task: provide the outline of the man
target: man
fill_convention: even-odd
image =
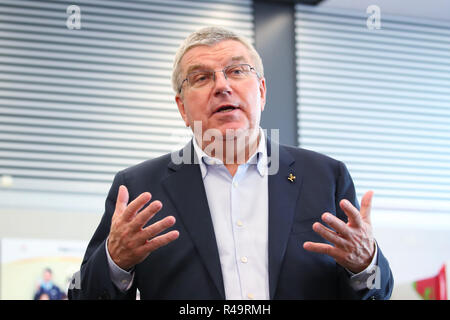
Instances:
[[[42,278],[39,283],[36,291],[34,295],[34,300],[61,300],[65,298],[65,294],[53,281],[53,274],[51,268],[45,268],[43,272]]]
[[[393,278],[387,261],[373,238],[370,222],[371,192],[365,193],[359,212],[353,183],[344,164],[315,152],[279,145],[266,137],[259,126],[266,99],[266,86],[261,59],[250,43],[226,29],[213,27],[202,29],[190,35],[180,47],[175,58],[172,80],[178,108],[184,121],[193,131],[195,137],[181,151],[144,162],[117,173],[107,198],[104,215],[87,249],[81,268],[81,283],[78,289],[68,290],[71,298],[94,299],[102,298],[113,299],[134,298],[138,288],[142,299],[385,299],[390,297],[393,285]]]

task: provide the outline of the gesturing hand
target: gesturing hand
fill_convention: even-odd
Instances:
[[[375,241],[372,233],[372,229],[370,217],[371,203],[373,195],[373,191],[369,191],[362,197],[360,213],[348,200],[342,200],[339,204],[341,208],[348,217],[348,223],[344,222],[332,214],[327,212],[322,215],[322,220],[335,230],[334,231],[317,222],[313,224],[313,230],[335,246],[323,243],[305,242],[303,246],[306,250],[314,252],[327,254],[335,259],[337,263],[346,268],[354,273],[359,273],[368,267],[372,259],[375,252]]]
[[[119,189],[117,198],[115,211],[112,218],[111,227],[108,240],[108,251],[113,261],[122,269],[128,270],[145,259],[151,252],[173,241],[178,238],[179,232],[175,230],[162,235],[156,236],[166,229],[174,225],[176,219],[172,216],[169,216],[159,221],[144,228],[145,224],[163,207],[161,201],[154,201],[148,205],[145,209],[138,213],[145,204],[149,202],[151,198],[151,194],[147,192],[141,194],[128,205],[129,196],[127,188],[122,185]]]

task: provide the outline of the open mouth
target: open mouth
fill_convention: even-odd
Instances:
[[[214,113],[225,113],[230,112],[241,108],[231,105],[223,105],[216,109]]]

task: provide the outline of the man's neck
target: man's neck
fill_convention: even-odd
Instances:
[[[258,147],[261,136],[259,128],[249,131],[249,134],[242,134],[234,136],[229,135],[224,139],[208,140],[209,141],[202,140],[202,144],[198,144],[207,155],[221,160],[232,176],[234,176],[239,166],[240,165],[246,163],[255,153]]]

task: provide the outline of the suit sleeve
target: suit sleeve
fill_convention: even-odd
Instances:
[[[338,265],[338,271],[340,274],[340,280],[339,287],[341,288],[340,292],[343,299],[369,299],[382,300],[390,298],[393,289],[394,279],[388,262],[377,243],[378,252],[376,264],[376,267],[370,270],[369,281],[366,289],[355,291],[350,285],[348,272],[342,267]],[[349,200],[355,207],[360,208],[357,198],[353,181],[344,163],[339,162],[339,169],[338,178],[336,184],[336,192],[335,196],[336,202],[336,216],[347,223],[348,218],[340,207],[339,202],[343,199]]]
[[[75,288],[69,289],[68,295],[70,299],[135,299],[136,293],[136,289],[134,286],[124,294],[113,284],[110,273],[105,247],[105,243],[110,231],[111,221],[115,208],[119,185],[125,185],[123,175],[120,171],[115,177],[107,197],[105,204],[105,211],[100,223],[88,245],[80,270],[80,288]]]

